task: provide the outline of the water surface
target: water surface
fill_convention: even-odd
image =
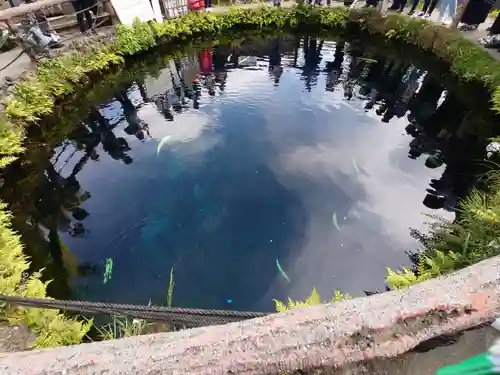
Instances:
[[[429,71],[419,62],[403,55],[340,40],[293,36],[282,36],[256,42],[251,40],[237,47],[222,44],[189,50],[183,59],[166,62],[156,75],[142,75],[122,84],[106,101],[94,104],[87,116],[72,125],[73,131],[42,157],[34,152],[52,144],[33,145],[22,166],[15,166],[1,191],[16,216],[15,223],[37,265],[44,265],[55,280],[51,294],[59,297],[130,303],[165,303],[171,267],[175,274],[174,306],[233,309],[272,311],[272,298],[304,299],[315,286],[326,300],[334,289],[360,296],[364,290],[383,289],[386,268],[411,264],[406,252],[419,246],[410,234],[410,227],[426,232],[424,212],[452,218],[457,199],[465,195],[474,182],[487,143],[483,129],[477,129],[487,103],[467,104],[458,88],[443,86],[442,70]],[[103,282],[104,263],[108,257],[114,261],[111,281]],[[289,280],[278,271],[277,259]]]

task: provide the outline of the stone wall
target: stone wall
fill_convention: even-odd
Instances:
[[[399,356],[424,341],[442,334],[456,332],[485,322],[500,315],[500,257],[495,257],[443,278],[434,279],[400,292],[393,292],[326,305],[321,305],[236,323],[192,329],[178,332],[158,334],[52,349],[0,355],[0,374],[19,375],[97,375],[148,375],[181,374],[198,375],[221,374],[279,374],[296,370],[332,369],[335,374],[342,368],[349,374],[355,369],[362,369],[365,364]]]

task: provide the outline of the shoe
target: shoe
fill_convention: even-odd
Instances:
[[[427,19],[432,15],[428,14],[424,14],[423,17],[425,19]]]
[[[425,16],[425,12],[421,11],[417,14],[417,17],[424,17]]]
[[[401,13],[405,10],[403,9],[399,9],[398,8],[397,13]]]
[[[415,12],[414,10],[410,10],[408,13],[408,16],[412,16]]]
[[[473,31],[477,30],[477,29],[479,25],[475,25],[465,24],[461,23],[458,28],[462,31]]]

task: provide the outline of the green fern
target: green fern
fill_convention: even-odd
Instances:
[[[273,298],[275,305],[275,310],[279,313],[284,312],[298,308],[311,306],[326,303],[332,303],[339,302],[343,300],[352,298],[348,294],[344,294],[338,291],[334,291],[334,296],[330,300],[326,302],[322,302],[320,294],[317,291],[315,286],[312,291],[310,296],[304,301],[294,301],[289,296],[286,304],[283,302]]]

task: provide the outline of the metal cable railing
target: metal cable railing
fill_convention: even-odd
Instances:
[[[0,308],[1,302],[5,304],[36,308],[58,309],[68,311],[83,313],[117,315],[164,322],[188,328],[218,324],[223,324],[266,316],[271,313],[207,309],[174,308],[155,306],[78,301],[28,298],[22,297],[0,295]],[[491,325],[493,321],[488,321],[456,333],[441,335],[425,341],[416,346],[410,351],[417,352],[426,352],[439,347],[452,345],[460,339],[464,332],[484,328]]]
[[[225,310],[183,308],[173,308],[158,306],[153,306],[80,301],[41,299],[0,295],[0,301],[9,304],[27,307],[54,309],[83,313],[98,314],[121,315],[137,318],[180,324],[190,327],[217,324],[222,324],[265,316],[270,313]]]

